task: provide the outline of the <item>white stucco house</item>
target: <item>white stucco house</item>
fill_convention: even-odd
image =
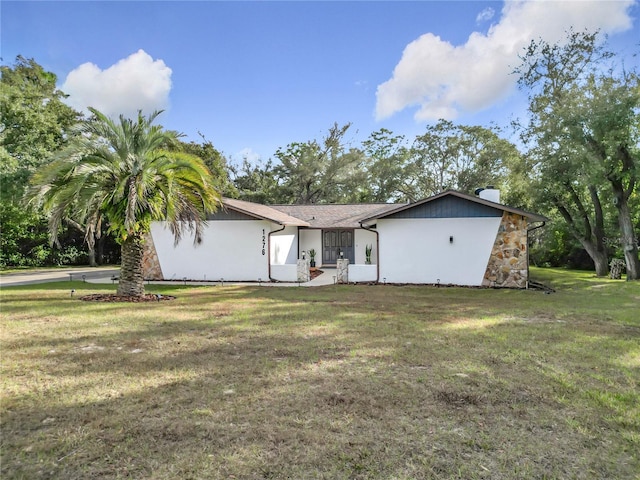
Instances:
[[[316,253],[315,261],[320,269],[348,263],[348,282],[370,282],[428,284],[523,288],[528,287],[528,231],[544,224],[546,217],[499,203],[499,192],[489,188],[473,196],[450,190],[414,203],[398,204],[304,205],[264,205],[233,199],[223,199],[222,209],[209,216],[202,243],[194,247],[192,238],[185,238],[176,246],[172,234],[163,222],[154,222],[146,244],[145,259],[145,278],[170,280],[239,281],[298,281],[299,261],[313,249]],[[366,263],[366,246],[371,248],[370,264]]]

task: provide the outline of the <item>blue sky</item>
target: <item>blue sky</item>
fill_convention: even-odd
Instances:
[[[189,139],[198,140],[198,130],[236,163],[246,154],[251,160],[271,158],[277,148],[292,142],[321,138],[333,123],[353,123],[347,137],[357,144],[375,130],[386,128],[411,139],[440,117],[466,124],[506,124],[526,107],[510,73],[517,62],[517,54],[534,37],[558,42],[569,27],[599,29],[609,34],[611,45],[623,54],[628,65],[639,60],[630,56],[640,41],[639,6],[636,0],[586,2],[571,0],[561,2],[520,0],[511,2],[459,1],[386,2],[382,1],[331,2],[167,1],[40,2],[3,0],[0,4],[2,64],[12,64],[19,53],[57,74],[59,86],[70,95],[69,100],[78,110],[90,105],[112,114],[166,109],[158,121],[166,127],[185,133]]]

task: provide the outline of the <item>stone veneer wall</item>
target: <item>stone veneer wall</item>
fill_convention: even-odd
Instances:
[[[151,234],[148,234],[145,239],[143,257],[143,278],[146,280],[163,280],[164,278],[158,258],[155,246]]]
[[[527,250],[528,246],[527,235],[527,222],[525,217],[508,212],[504,212],[484,277],[482,286],[508,288],[526,288],[528,279],[528,259]]]

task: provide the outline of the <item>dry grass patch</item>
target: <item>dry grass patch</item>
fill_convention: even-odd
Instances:
[[[80,302],[58,284],[1,290],[2,347],[2,478],[128,478],[181,479],[240,478],[395,479],[635,478],[640,470],[640,368],[640,322],[634,297],[640,295],[640,286],[554,271],[538,273],[548,281],[554,281],[559,293],[424,287],[334,286],[313,289],[242,287],[149,287],[151,291],[177,296],[175,301],[134,305]],[[77,283],[74,288],[97,294],[106,291]]]

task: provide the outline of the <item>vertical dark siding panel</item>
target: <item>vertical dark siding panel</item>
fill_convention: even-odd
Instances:
[[[457,197],[444,197],[430,202],[424,203],[389,216],[386,218],[456,218],[479,217],[501,217],[503,212],[501,209],[480,204]]]

